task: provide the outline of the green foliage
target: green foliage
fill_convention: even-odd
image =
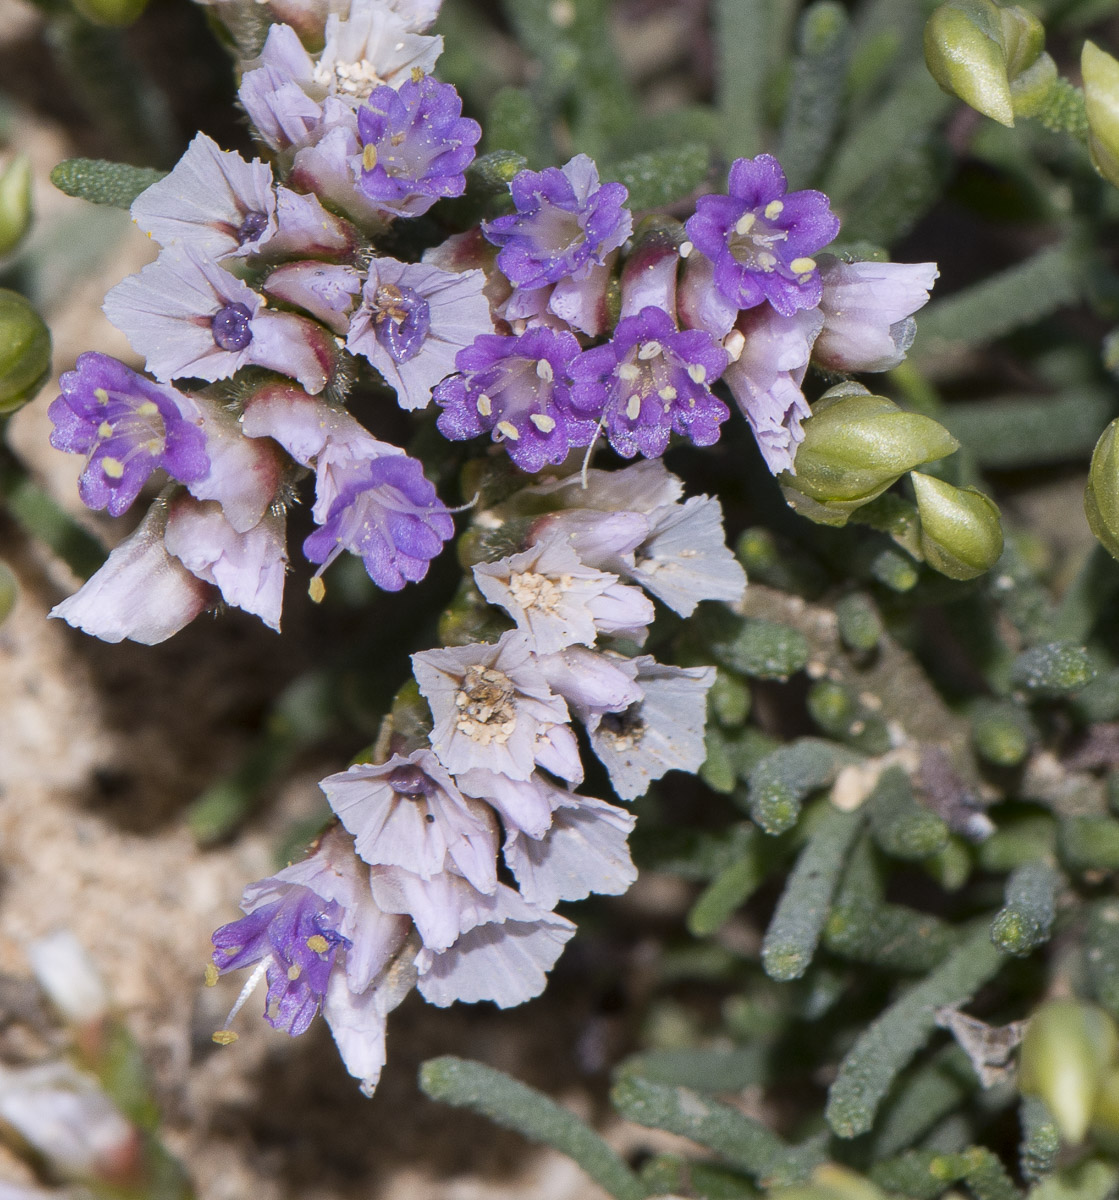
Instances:
[[[136,167],[128,164],[87,158],[71,158],[60,163],[51,171],[51,182],[60,190],[68,195],[86,200],[92,203],[127,209],[139,194],[163,177],[167,172],[146,167]]]

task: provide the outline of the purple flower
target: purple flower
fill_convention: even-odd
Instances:
[[[388,86],[377,87],[359,110],[357,120],[362,146],[359,181],[360,191],[380,209],[394,215],[415,216],[427,211],[439,197],[462,195],[465,188],[465,170],[475,156],[474,147],[481,135],[479,123],[461,116],[462,101],[454,87],[427,76],[403,83],[398,91]]]
[[[727,338],[727,345],[733,345],[739,354],[725,372],[724,379],[753,432],[759,449],[769,468],[775,475],[792,468],[796,447],[804,438],[800,422],[812,412],[800,389],[814,344],[824,318],[819,310],[803,310],[784,317],[769,306],[759,306],[740,315],[736,328]]]
[[[764,154],[754,159],[738,159],[731,166],[728,184],[729,195],[706,195],[698,199],[695,213],[686,223],[686,232],[696,248],[715,263],[714,281],[721,294],[740,308],[750,308],[768,300],[779,313],[787,316],[802,308],[812,308],[820,302],[821,286],[813,255],[835,238],[840,224],[830,210],[827,196],[811,190],[788,193],[785,175],[774,157]]]
[[[561,463],[573,446],[586,446],[593,436],[597,420],[573,414],[570,401],[569,367],[580,348],[573,334],[535,327],[516,337],[483,335],[456,356],[457,373],[435,387],[433,397],[443,410],[436,425],[449,440],[464,440],[492,430],[493,441],[504,442],[513,462],[525,471],[536,472],[547,463]]]
[[[391,258],[373,258],[364,288],[362,304],[351,320],[347,349],[366,358],[395,390],[401,407],[410,411],[429,405],[433,387],[454,370],[456,354],[494,327],[484,292],[485,274],[477,269],[454,274],[425,264],[405,264]]]
[[[269,29],[260,58],[243,73],[238,95],[241,103],[261,139],[275,150],[305,143],[313,137],[322,119],[322,101],[325,89],[316,89],[313,77],[313,63],[294,30],[286,24],[273,24]],[[309,93],[312,89],[319,93],[314,98]]]
[[[296,1036],[306,1031],[323,1002],[337,950],[350,944],[337,930],[343,916],[343,908],[304,886],[284,883],[275,879],[264,881],[264,889],[257,885],[259,905],[251,908],[245,917],[219,928],[213,935],[213,963],[221,973],[264,962],[268,986],[265,1017],[274,1027]]]
[[[874,262],[846,263],[829,255],[821,263],[822,295],[820,305],[824,324],[812,348],[812,360],[828,370],[846,372],[890,370],[900,364],[915,337],[915,324],[911,315],[928,301],[928,292],[939,275],[935,263],[910,264]]]
[[[484,236],[502,248],[497,259],[498,266],[514,285],[532,289],[570,278],[586,279],[594,266],[601,266],[607,254],[622,245],[632,230],[632,214],[623,207],[628,194],[625,186],[615,183],[599,184],[598,172],[591,158],[579,153],[561,168],[548,168],[542,172],[522,171],[511,181],[511,192],[517,212],[483,224]]]
[[[534,771],[537,738],[552,726],[565,724],[569,718],[564,700],[552,693],[536,662],[527,639],[521,633],[509,631],[495,644],[473,644],[412,654],[414,673],[420,691],[429,703],[434,721],[432,748],[448,771],[455,773],[479,767],[501,772],[515,779],[528,779]]]
[[[134,532],[114,549],[99,570],[74,594],[53,608],[49,615],[106,642],[118,643],[126,638],[147,645],[155,645],[177,633],[205,609],[213,594],[210,587],[190,573],[179,560],[169,555],[163,542],[167,517],[166,506],[156,502]]]
[[[425,576],[431,561],[454,532],[453,520],[423,472],[422,464],[404,454],[387,454],[358,464],[346,474],[319,530],[308,536],[302,548],[308,560],[321,564],[316,579],[344,549],[361,557],[371,578],[386,591],[397,591]]]
[[[202,431],[183,414],[182,406],[191,403],[172,388],[157,386],[113,358],[93,351],[79,356],[75,370],[60,376],[61,395],[53,401],[47,412],[55,427],[50,440],[54,448],[88,456],[78,484],[82,501],[91,509],[107,509],[112,516],[119,516],[129,508],[153,472],[160,468],[186,484],[204,478],[210,467]]]
[[[729,415],[729,409],[711,393],[710,385],[726,367],[727,355],[708,334],[698,330],[677,331],[671,317],[661,309],[647,306],[638,316],[621,320],[610,343],[584,352],[572,365],[572,407],[581,415],[600,420],[615,451],[629,458],[640,452],[651,459],[665,452],[671,432],[683,434],[699,446],[711,445],[719,438],[719,426]]]
[[[444,870],[449,860],[479,891],[492,892],[496,887],[495,860],[497,848],[495,822],[484,804],[466,799],[431,750],[419,749],[406,758],[397,754],[384,764],[358,764],[320,781],[320,786],[345,828],[355,835],[355,851],[370,865],[398,865],[429,879]]]
[[[199,133],[171,172],[139,195],[130,207],[134,222],[161,246],[186,245],[213,259],[245,255],[256,252],[276,231],[276,206],[271,166],[256,159],[249,163],[234,152],[225,152],[205,134]]]
[[[213,381],[230,377],[244,365],[258,365],[296,378],[311,394],[323,390],[334,369],[334,340],[318,325],[292,314],[266,312],[258,295],[242,281],[185,246],[179,251],[164,251],[157,260],[109,291],[102,310],[145,358],[149,369],[160,381],[191,376]]]

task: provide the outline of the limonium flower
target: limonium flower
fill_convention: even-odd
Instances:
[[[461,116],[462,101],[454,87],[424,75],[418,81],[408,80],[398,90],[385,86],[376,88],[358,111],[357,120],[361,144],[358,184],[364,196],[385,213],[415,217],[427,211],[439,197],[460,196],[465,189],[465,170],[475,156],[474,147],[482,135],[479,123]]]
[[[454,273],[424,264],[405,264],[391,258],[374,258],[370,263],[359,308],[351,320],[346,349],[367,359],[396,393],[399,406],[410,411],[428,406],[434,386],[454,371],[457,352],[472,344],[477,336],[494,328],[484,291],[485,277],[480,269]]]
[[[106,509],[114,517],[126,512],[154,471],[161,469],[186,484],[202,479],[211,468],[204,435],[192,419],[196,408],[187,397],[172,388],[156,385],[108,355],[89,351],[78,358],[75,369],[60,376],[61,395],[47,409],[54,426],[50,441],[57,449],[86,455],[86,465],[79,479],[79,495],[91,509]]]
[[[620,321],[609,344],[583,352],[572,364],[571,404],[577,414],[600,421],[613,448],[627,458],[641,453],[650,458],[663,454],[672,432],[683,434],[699,446],[711,445],[719,439],[719,425],[731,415],[726,405],[712,394],[710,386],[719,377],[728,362],[726,352],[701,330],[678,331],[671,317],[660,308],[646,307],[637,315]]]
[[[482,335],[455,357],[457,372],[434,388],[433,397],[442,410],[436,425],[450,440],[464,440],[489,431],[496,442],[503,442],[512,461],[524,471],[537,471],[547,464],[563,462],[572,446],[587,446],[594,434],[597,418],[575,413],[571,404],[569,368],[580,349],[574,334],[538,327],[517,336]]]
[[[695,213],[686,223],[687,234],[696,248],[714,263],[714,282],[724,297],[742,309],[767,301],[782,315],[818,305],[822,291],[814,255],[834,239],[840,227],[824,194],[810,190],[787,193],[787,180],[776,159],[764,153],[753,159],[737,159],[730,169],[727,195],[705,195],[698,199]]]

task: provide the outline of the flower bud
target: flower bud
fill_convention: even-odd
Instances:
[[[31,166],[29,157],[22,153],[12,160],[0,175],[0,257],[12,253],[22,241],[31,225],[32,216]]]
[[[973,578],[990,569],[1002,554],[1003,538],[998,507],[988,497],[973,488],[961,489],[929,475],[913,472],[911,478],[915,492],[921,525],[920,548],[930,566],[953,579],[964,580]]]
[[[0,416],[12,412],[32,399],[45,382],[50,369],[51,341],[49,330],[30,302],[17,292],[0,288]]]
[[[147,0],[71,0],[74,8],[89,21],[97,25],[119,27],[130,25],[140,16],[147,4]]]
[[[938,423],[920,414],[903,411],[890,400],[873,395],[857,385],[844,384],[829,390],[814,407],[812,415],[804,424],[804,440],[798,449],[794,465],[795,473],[781,476],[790,505],[819,523],[844,525],[852,512],[881,494],[906,472],[919,465],[944,457],[958,449],[958,442]]]
[[[1035,116],[1057,79],[1057,66],[1044,50],[1045,29],[1037,17],[1019,6],[1002,7],[990,0],[950,0],[935,10],[925,29],[925,51],[928,68],[943,89],[955,95],[980,112],[1005,125],[1013,125],[1015,116]]]
[[[644,307],[652,305],[673,313],[676,307],[677,268],[680,262],[679,248],[685,237],[681,223],[662,217],[643,220],[635,231],[632,248],[627,258],[620,277],[621,319],[639,314]]]
[[[1023,1094],[1039,1096],[1046,1103],[1064,1139],[1071,1144],[1078,1144],[1086,1133],[1103,1080],[1114,1059],[1119,1042],[1113,1022],[1106,1012],[1097,1006],[1070,999],[1045,1003],[1031,1018],[1021,1047],[1019,1085]]]
[[[1102,50],[1090,41],[1086,41],[1082,49],[1081,65],[1088,130],[1088,145],[1091,158],[1098,172],[1114,185],[1119,186],[1119,60]]]
[[[1106,428],[1098,441],[1093,453],[1084,501],[1085,514],[1092,532],[1112,556],[1119,559],[1119,449],[1116,445],[1116,436],[1119,425],[1119,418]]]

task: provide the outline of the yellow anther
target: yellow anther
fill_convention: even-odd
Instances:
[[[329,943],[323,935],[319,934],[314,934],[306,939],[306,946],[313,952],[319,954],[325,953],[329,948]]]
[[[779,216],[784,209],[784,205],[782,201],[775,199],[767,204],[764,210],[764,214],[767,219],[772,220]]]
[[[626,362],[619,366],[616,373],[618,378],[626,382],[631,382],[639,378],[641,373],[640,368],[633,363]]]
[[[519,441],[519,432],[511,422],[503,420],[497,423],[496,430],[506,438],[512,441]]]
[[[638,359],[645,361],[652,359],[662,353],[662,347],[660,343],[656,341],[649,341],[641,345],[638,351]]]
[[[297,964],[292,964],[288,969],[286,974],[288,979],[293,982],[297,980],[302,974],[302,968]]]
[[[631,420],[636,420],[639,416],[641,411],[642,397],[635,393],[630,396],[627,402],[626,409],[626,416]]]
[[[219,1045],[229,1045],[238,1040],[239,1035],[232,1030],[226,1029],[222,1029],[212,1033],[212,1041]]]
[[[735,232],[740,235],[744,235],[749,232],[756,220],[755,214],[747,212],[739,219],[735,226]]]
[[[151,401],[144,401],[136,409],[137,414],[143,416],[150,416],[158,414],[159,410],[157,405]]]
[[[480,415],[484,417],[490,416],[492,412],[492,403],[490,397],[485,394],[480,394],[477,399],[476,404],[477,409]]]
[[[102,468],[105,474],[113,479],[118,479],[122,478],[125,470],[124,464],[117,459],[106,456],[101,461]]]
[[[763,251],[757,255],[757,262],[763,271],[771,271],[776,267],[778,260],[775,255],[767,251]]]
[[[551,432],[555,427],[556,423],[553,418],[545,414],[531,414],[529,419],[536,428],[541,432],[546,434]]]
[[[218,981],[220,974],[216,966],[211,962],[206,964],[204,975],[204,982],[205,986],[210,987],[215,986]]]
[[[545,359],[539,359],[536,365],[536,373],[539,378],[547,382],[552,382],[554,378],[554,373],[551,364]]]
[[[413,67],[411,71],[411,79],[414,84],[419,84],[424,77],[424,71],[418,67]]]
[[[706,379],[706,368],[701,364],[695,363],[688,366],[687,371],[690,378],[697,384],[702,384]]]
[[[106,439],[112,436],[113,430],[112,425],[107,421],[103,421],[98,428],[98,436],[103,439]]]
[[[320,576],[313,576],[308,585],[308,594],[313,603],[321,603],[325,596],[326,592],[325,584]]]
[[[368,144],[364,148],[362,155],[362,165],[364,170],[369,171],[373,170],[377,163],[378,158],[376,146],[372,144]]]
[[[812,272],[816,267],[816,261],[810,257],[799,257],[790,262],[790,269],[797,275]]]
[[[109,395],[106,389],[102,388],[96,388],[94,391],[95,398],[100,405],[107,405],[109,402]]]
[[[673,385],[667,385],[658,390],[658,395],[662,400],[669,401],[675,400],[677,396],[677,391]]]

